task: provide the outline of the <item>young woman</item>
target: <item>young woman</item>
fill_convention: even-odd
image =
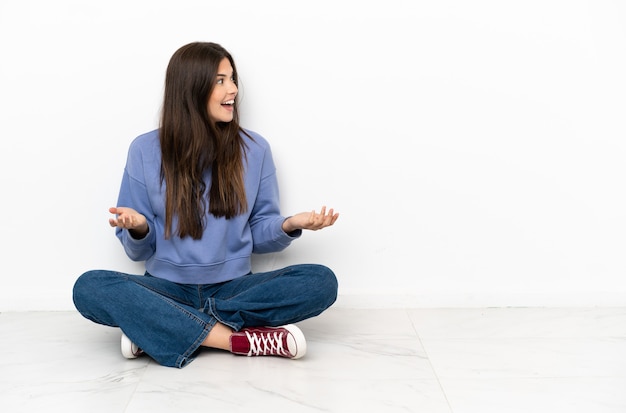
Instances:
[[[145,262],[146,274],[135,275],[103,270],[88,271],[79,277],[72,292],[75,306],[83,316],[97,323],[122,328],[122,354],[130,359],[145,353],[162,365],[181,368],[194,359],[202,347],[216,348],[247,356],[272,355],[296,359],[306,354],[306,342],[302,333],[293,323],[318,315],[334,303],[337,295],[337,279],[330,269],[321,265],[303,264],[261,273],[251,273],[251,254],[282,251],[305,230],[318,230],[333,225],[339,217],[332,209],[299,213],[286,218],[279,211],[278,186],[270,146],[262,136],[238,125],[237,72],[232,56],[218,44],[197,42],[183,46],[172,56],[167,69],[160,127],[135,139],[130,145],[117,205],[109,210],[113,217],[109,220],[130,259]]]

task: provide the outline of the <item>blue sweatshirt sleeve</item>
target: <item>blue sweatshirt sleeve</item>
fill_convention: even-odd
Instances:
[[[124,170],[117,206],[132,208],[146,217],[149,229],[148,235],[141,239],[136,239],[131,236],[127,229],[116,228],[116,235],[121,242],[128,257],[134,261],[143,261],[149,258],[154,254],[156,247],[156,239],[153,216],[154,216],[143,175],[143,169],[142,154],[135,145],[131,145],[129,152],[126,166]]]
[[[291,242],[301,236],[302,231],[298,230],[288,234],[282,230],[282,224],[286,218],[280,214],[279,199],[279,192],[275,166],[272,157],[271,151],[268,145],[265,151],[262,168],[262,173],[257,194],[249,221],[253,240],[253,253],[265,253],[278,252],[283,250],[291,244]]]

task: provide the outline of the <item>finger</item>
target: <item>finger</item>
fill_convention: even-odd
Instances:
[[[338,214],[334,214],[329,213],[325,218],[322,225],[317,229],[320,229],[325,228],[333,225],[337,218],[338,218]]]
[[[322,215],[323,221],[322,219],[323,227],[330,225],[331,225],[334,213],[333,209],[331,208],[328,212],[328,214],[325,214],[325,212],[323,209],[324,214],[322,214]]]
[[[316,224],[316,225],[318,228],[319,229],[323,228],[325,225],[327,218],[326,214],[324,210],[323,209],[317,217]]]
[[[325,220],[324,223],[324,227],[327,227],[332,225],[333,223],[333,216],[329,215]]]

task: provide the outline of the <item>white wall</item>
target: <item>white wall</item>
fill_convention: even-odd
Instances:
[[[108,206],[114,206],[128,145],[135,136],[156,127],[165,68],[172,53],[183,44],[198,40],[219,42],[234,54],[242,80],[243,124],[270,139],[279,171],[284,214],[319,208],[323,203],[336,208],[342,215],[334,228],[307,234],[282,253],[255,259],[258,270],[300,262],[320,262],[334,268],[340,280],[340,305],[402,306],[626,305],[626,161],[626,6],[620,1],[527,0],[523,1],[312,1],[157,1],[1,0],[0,5],[0,169],[3,245],[1,249],[0,310],[72,310],[71,289],[75,278],[93,267],[139,272],[142,266],[128,262],[108,223]]]

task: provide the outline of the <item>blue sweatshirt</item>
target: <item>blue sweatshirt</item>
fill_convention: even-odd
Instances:
[[[244,176],[248,208],[247,212],[230,219],[217,218],[206,211],[206,225],[202,238],[198,240],[187,237],[183,239],[175,235],[166,240],[164,236],[165,216],[165,183],[160,179],[161,154],[158,129],[138,137],[131,143],[121,185],[117,206],[133,208],[147,218],[149,233],[142,239],[134,239],[126,229],[117,228],[116,233],[130,259],[134,261],[145,261],[146,270],[153,276],[179,283],[192,284],[208,284],[226,281],[248,274],[251,270],[251,253],[277,252],[286,248],[295,239],[301,235],[301,230],[287,235],[282,229],[282,224],[285,219],[279,212],[279,194],[275,168],[269,144],[263,137],[252,131],[247,131],[254,139],[242,135],[247,145],[247,164],[244,159]],[[205,175],[205,182],[210,188],[211,174],[209,170]],[[172,231],[176,232],[178,221],[174,217]]]

